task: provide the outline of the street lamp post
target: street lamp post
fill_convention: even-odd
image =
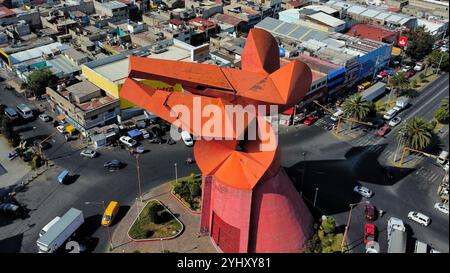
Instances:
[[[136,157],[137,174],[138,188],[139,194],[139,198],[142,203],[142,199],[141,182],[140,170],[139,159],[139,154],[137,154]]]
[[[177,163],[174,163],[175,171],[176,184],[178,181],[177,166]]]
[[[85,202],[86,205],[102,205],[103,213],[105,210],[105,206],[104,201],[100,201],[102,202]],[[105,227],[107,227],[107,232],[109,240],[111,250],[112,249],[114,249],[109,225]]]
[[[315,193],[314,202],[313,206],[316,207],[316,202],[319,188],[317,186],[315,189]]]
[[[352,212],[353,208],[360,204],[365,203],[365,204],[369,204],[371,202],[367,201],[363,201],[365,202],[353,203],[355,204],[349,204],[350,208],[349,215],[346,226],[345,225],[345,230],[341,245],[341,252],[344,252],[344,243],[346,240],[347,235],[349,227],[352,214]]]
[[[306,166],[306,162],[305,160],[306,156],[306,152],[304,152],[302,153],[303,157],[303,161],[304,165],[303,164],[302,178],[301,182],[300,195],[303,196],[303,189],[305,174],[306,168],[305,164]]]

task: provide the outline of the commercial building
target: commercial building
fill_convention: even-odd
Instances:
[[[345,73],[344,86],[353,86],[356,82],[368,77],[372,76],[387,65],[391,57],[392,45],[367,39],[362,39],[338,33],[333,33],[320,31],[300,25],[287,23],[271,18],[266,18],[255,27],[260,28],[268,31],[280,39],[282,43],[288,45],[293,48],[299,53],[311,56],[318,59],[330,62],[345,69]]]
[[[129,18],[128,6],[118,1],[114,1],[104,0],[102,1],[94,1],[94,6],[97,14],[100,15],[108,17],[109,20],[113,22],[125,20]]]
[[[348,30],[346,34],[350,36],[362,38],[385,43],[392,44],[397,42],[399,36],[397,32],[392,31],[376,26],[365,24],[358,24],[353,26]]]
[[[358,23],[363,23],[374,24],[385,27],[393,29],[400,28],[415,28],[417,25],[417,18],[407,15],[390,11],[379,7],[369,6],[364,6],[352,3],[353,2],[332,0],[325,3],[324,4],[337,10],[340,11],[340,18],[346,20],[349,25],[352,25]]]
[[[66,87],[63,85],[58,85],[57,90],[47,87],[46,90],[47,98],[53,111],[57,114],[58,118],[63,119],[71,124],[81,132],[86,134],[89,129],[111,123],[115,121],[120,110],[119,107],[119,100],[110,96],[93,84],[85,80]]]
[[[310,27],[320,30],[324,31],[337,32],[343,32],[346,28],[346,22],[332,16],[327,13],[321,11],[317,11],[312,9],[308,9],[308,6],[300,9],[291,9],[283,11],[279,13],[279,20],[289,23],[293,23]]]
[[[449,1],[425,0],[408,0],[408,3],[402,8],[402,12],[414,16],[427,18],[431,17],[435,17],[437,19],[449,19]]]

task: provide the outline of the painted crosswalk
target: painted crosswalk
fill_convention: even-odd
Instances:
[[[422,166],[417,170],[413,173],[417,176],[430,182],[438,182],[442,180],[443,176],[443,172],[435,169],[435,168],[428,166]]]

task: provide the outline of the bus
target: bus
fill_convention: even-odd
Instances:
[[[25,119],[32,118],[33,116],[32,109],[25,104],[18,104],[16,108],[20,116]]]

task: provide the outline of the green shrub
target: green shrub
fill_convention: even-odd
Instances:
[[[35,154],[32,158],[31,162],[30,163],[32,169],[35,169],[40,167],[41,165],[41,159],[39,155]]]

